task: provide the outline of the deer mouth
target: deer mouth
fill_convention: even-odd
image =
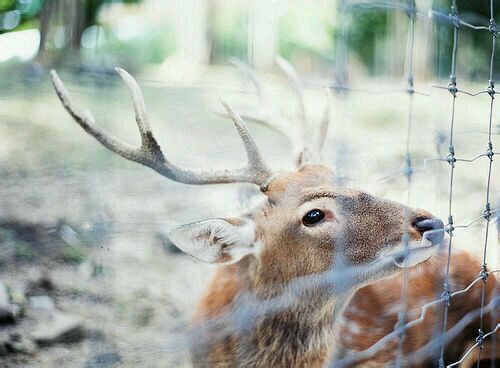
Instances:
[[[396,252],[392,254],[394,264],[400,268],[408,268],[413,267],[421,263],[426,261],[436,254],[439,244],[434,244],[430,241],[424,238],[420,241],[409,242],[406,247],[406,244],[401,244]]]

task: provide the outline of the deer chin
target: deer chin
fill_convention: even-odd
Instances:
[[[398,246],[396,251],[392,253],[393,262],[397,267],[402,268],[410,268],[415,266],[421,263],[426,261],[436,254],[440,244],[434,244],[430,241],[424,238],[423,240],[410,242],[409,241],[407,250],[405,250],[405,245],[401,244]]]

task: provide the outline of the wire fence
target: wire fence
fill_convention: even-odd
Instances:
[[[337,61],[338,73],[336,82],[325,85],[305,80],[299,82],[305,86],[316,87],[327,87],[338,93],[362,93],[384,95],[404,92],[408,97],[404,161],[402,169],[378,179],[378,181],[404,176],[406,180],[406,203],[409,207],[414,175],[425,173],[429,162],[445,163],[450,166],[448,197],[448,222],[444,230],[449,234],[447,249],[447,261],[443,289],[440,297],[423,305],[419,317],[408,321],[407,304],[408,272],[404,267],[402,278],[402,289],[398,322],[393,332],[385,336],[367,349],[331,362],[334,367],[347,367],[374,356],[392,342],[397,340],[397,350],[395,354],[395,366],[399,367],[415,363],[437,349],[439,357],[438,363],[440,367],[451,367],[459,364],[476,349],[483,350],[484,339],[491,338],[495,349],[495,333],[499,327],[498,323],[491,331],[483,331],[483,321],[487,313],[493,313],[499,301],[495,296],[489,304],[485,305],[485,285],[489,274],[498,274],[500,269],[488,270],[486,263],[486,252],[488,245],[488,234],[491,220],[497,215],[497,211],[491,208],[490,199],[490,190],[494,152],[492,143],[493,129],[493,103],[495,93],[493,75],[493,63],[497,31],[493,13],[493,0],[490,0],[491,8],[491,18],[489,27],[473,25],[460,19],[455,0],[448,15],[433,10],[428,15],[418,11],[416,0],[407,0],[403,3],[395,3],[378,1],[370,2],[341,0],[339,4],[340,24],[339,38],[337,42],[338,56]],[[348,24],[344,22],[346,13],[353,13],[355,18],[362,16],[358,11],[375,8],[403,12],[408,16],[408,25],[405,58],[405,86],[401,88],[392,88],[386,89],[351,86],[347,84],[347,64]],[[434,91],[447,91],[451,95],[452,107],[450,117],[448,155],[444,157],[426,157],[421,164],[414,165],[412,153],[412,130],[414,123],[414,100],[416,95],[432,98]],[[453,27],[453,45],[448,86],[432,83],[427,90],[416,90],[415,85],[414,67],[415,45],[415,29],[417,21],[433,21]],[[489,117],[487,128],[487,151],[471,157],[461,157],[456,154],[454,145],[457,96],[464,95],[472,97],[480,96],[487,94],[491,97]],[[486,89],[474,92],[459,88],[457,81],[457,55],[459,47],[458,36],[460,27],[466,27],[475,31],[491,33],[492,43],[488,85]],[[460,163],[472,163],[485,158],[489,160],[485,211],[464,224],[455,225],[453,217],[453,190],[455,175],[455,170]],[[473,280],[463,289],[453,291],[450,282],[450,267],[453,254],[452,242],[456,231],[469,228],[481,220],[486,220],[486,226],[481,270],[478,277]],[[431,307],[441,307],[443,311],[442,328],[439,335],[417,351],[405,355],[404,345],[408,330],[424,321]],[[477,342],[456,362],[445,362],[445,344],[476,318],[479,318]],[[481,308],[466,315],[452,327],[448,326],[448,310],[455,297],[467,293],[478,283],[482,283],[480,304]],[[295,297],[286,297],[278,300],[272,300],[265,304],[261,301],[247,302],[259,309],[259,313],[281,310]],[[222,321],[209,321],[216,324],[237,320],[254,321],[258,314],[249,307],[233,315],[228,313]],[[244,70],[253,83],[262,105],[266,105],[262,100],[262,92],[258,81],[252,75],[250,70]],[[167,86],[162,81],[138,79],[143,84],[154,86]],[[405,254],[408,254],[409,234],[403,234]],[[266,122],[271,116],[252,117],[256,120]],[[223,86],[219,83],[213,87],[227,91],[229,86]],[[301,92],[295,92],[300,103],[302,99]],[[209,322],[205,328],[212,331],[213,327]],[[198,85],[206,90],[211,87],[207,85]],[[248,91],[238,89],[237,92],[246,93]],[[299,112],[304,115],[302,105]],[[305,123],[303,115],[300,122]],[[305,282],[306,288],[311,282]],[[237,65],[242,69],[246,66]],[[481,357],[479,352],[478,365]]]
[[[456,0],[452,1],[449,15],[431,9],[428,15],[418,11],[415,0],[408,0],[403,3],[376,1],[369,2],[341,0],[339,6],[342,21],[346,13],[351,12],[355,20],[362,15],[358,10],[379,9],[394,11],[403,11],[408,17],[408,28],[406,56],[406,84],[404,88],[384,90],[353,87],[346,84],[346,59],[347,30],[345,24],[341,24],[337,67],[342,70],[337,81],[329,86],[332,90],[339,92],[381,94],[403,92],[409,95],[407,122],[406,149],[404,168],[396,173],[385,176],[380,181],[399,176],[405,176],[407,183],[407,197],[409,202],[413,174],[427,171],[427,164],[432,161],[446,163],[450,166],[448,197],[448,222],[444,229],[448,234],[446,273],[441,297],[422,306],[420,317],[407,323],[407,302],[406,298],[408,279],[406,268],[402,278],[401,306],[398,323],[394,331],[381,339],[366,350],[352,354],[335,362],[335,366],[348,366],[372,357],[393,340],[398,339],[395,366],[400,367],[416,361],[417,352],[404,356],[403,346],[408,329],[424,321],[427,312],[432,306],[442,305],[443,317],[441,333],[427,346],[437,345],[439,349],[438,367],[453,367],[463,362],[475,349],[479,349],[477,360],[477,368],[479,366],[485,339],[492,338],[493,360],[491,364],[495,366],[496,332],[500,326],[497,322],[495,313],[498,297],[493,296],[490,308],[485,306],[485,293],[488,276],[500,270],[489,270],[486,261],[490,223],[497,213],[491,206],[491,187],[493,156],[495,155],[492,142],[495,87],[493,72],[496,41],[498,33],[494,16],[494,0],[489,0],[490,16],[489,26],[474,25],[460,19]],[[445,90],[450,93],[452,104],[450,115],[448,153],[447,157],[425,158],[420,168],[415,168],[412,163],[411,134],[413,115],[414,95],[431,96],[431,89]],[[453,28],[453,42],[449,81],[448,85],[431,84],[428,91],[417,91],[414,87],[413,61],[414,57],[415,25],[417,20],[445,23]],[[473,97],[485,94],[490,96],[489,118],[487,124],[487,139],[485,152],[470,158],[457,157],[454,142],[454,130],[456,122],[456,113],[457,97],[461,94]],[[492,41],[487,89],[475,92],[459,89],[457,79],[457,55],[459,47],[459,30],[464,27],[481,32],[490,32]],[[451,333],[460,323],[448,329],[448,312],[454,296],[467,293],[477,282],[481,282],[481,292],[480,309],[476,313],[479,317],[478,333],[475,344],[456,362],[445,362],[445,344],[450,338]],[[455,171],[460,163],[471,163],[484,158],[488,160],[488,165],[484,212],[466,225],[454,225],[453,211]],[[450,266],[453,255],[452,244],[456,229],[466,228],[481,220],[486,221],[482,257],[482,268],[478,270],[479,276],[464,289],[453,291],[450,282]],[[487,310],[491,310],[494,329],[484,332],[483,324]],[[405,247],[408,247],[408,234],[405,234]],[[465,315],[461,322],[471,318]]]
[[[362,93],[385,95],[392,93],[406,93],[408,98],[404,164],[402,169],[378,179],[379,182],[403,175],[406,179],[407,204],[409,207],[413,175],[425,173],[429,162],[446,163],[450,168],[450,174],[447,203],[448,211],[448,221],[444,231],[448,232],[447,257],[444,284],[440,297],[421,306],[421,312],[418,318],[407,321],[407,299],[408,275],[406,268],[403,273],[400,310],[397,323],[393,332],[385,336],[367,349],[330,362],[331,366],[339,367],[347,367],[373,357],[393,341],[397,340],[397,348],[394,365],[398,367],[416,364],[433,353],[438,353],[437,365],[451,367],[462,363],[477,347],[481,353],[486,337],[493,340],[492,347],[495,351],[495,334],[500,325],[496,324],[495,312],[499,299],[494,295],[489,305],[485,305],[485,286],[489,275],[499,273],[500,269],[488,270],[486,260],[489,226],[498,212],[491,208],[490,199],[493,152],[492,138],[493,134],[493,103],[495,94],[493,76],[493,66],[495,42],[497,35],[493,13],[491,9],[490,27],[474,26],[461,20],[458,16],[456,4],[452,4],[450,14],[446,15],[432,10],[427,17],[418,12],[415,1],[408,0],[406,5],[377,2],[363,3],[342,0],[339,5],[340,21],[340,37],[337,41],[337,81],[328,85],[307,81],[291,83],[314,87],[328,87],[335,92]],[[352,3],[359,9],[378,7],[405,12],[408,17],[408,27],[405,58],[406,69],[405,78],[406,85],[402,88],[386,89],[375,88],[371,89],[354,87],[347,84],[346,57],[348,28],[344,21],[347,12],[353,12]],[[415,25],[418,20],[433,20],[441,22],[448,20],[445,24],[453,26],[453,44],[449,82],[447,86],[436,84],[429,85],[428,91],[419,91],[415,89],[414,74]],[[448,156],[424,158],[422,164],[414,167],[412,153],[412,133],[414,109],[414,95],[432,97],[432,90],[449,92],[452,100],[449,131]],[[474,92],[459,89],[456,76],[458,44],[458,32],[460,27],[467,27],[476,31],[487,31],[491,33],[492,45],[488,86],[485,90]],[[487,130],[487,151],[468,158],[456,156],[454,146],[456,107],[457,97],[461,94],[472,97],[488,94],[491,100]],[[456,225],[453,219],[453,189],[456,167],[460,163],[473,163],[485,157],[489,163],[486,187],[486,198],[485,211],[464,224]],[[450,269],[453,252],[452,243],[456,231],[468,228],[482,220],[486,220],[486,226],[482,259],[482,268],[478,270],[479,276],[470,282],[465,288],[453,291],[450,279]],[[408,329],[423,322],[431,307],[443,309],[443,319],[440,333],[425,345],[416,351],[405,355],[404,344]],[[457,362],[445,362],[445,345],[473,320],[479,318],[478,335],[475,343]],[[469,292],[477,283],[481,283],[481,293],[480,308],[467,314],[457,323],[448,327],[448,310],[455,297]],[[262,96],[262,89],[256,77],[244,66],[236,64],[247,76],[254,86],[262,106],[266,106]],[[491,312],[494,328],[490,331],[483,331],[483,321],[485,314]],[[281,128],[268,123],[274,119],[268,114],[263,113],[261,117],[247,116],[253,120],[267,123],[274,128]],[[404,234],[405,253],[408,253],[409,234]],[[300,103],[304,104],[301,97],[302,92],[295,92]],[[302,119],[304,121],[304,107],[300,106]],[[477,359],[478,366],[481,358],[480,352]],[[293,135],[289,140],[293,142]]]

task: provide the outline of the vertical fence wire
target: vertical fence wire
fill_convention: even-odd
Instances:
[[[407,121],[405,168],[404,172],[407,183],[407,196],[404,217],[404,223],[410,222],[409,215],[409,209],[411,193],[413,168],[412,170],[411,143],[411,137],[413,118],[414,92],[414,81],[413,66],[414,44],[416,5],[414,0],[408,0],[408,8],[407,15],[409,19],[408,30],[406,59],[407,57],[407,73],[406,77],[407,91],[409,98]],[[404,363],[404,354],[403,349],[406,332],[407,298],[408,276],[408,267],[403,268],[402,282],[401,301],[401,306],[398,323],[399,334],[398,345],[396,360],[396,367],[401,367]],[[403,241],[405,256],[405,264],[409,253],[409,234],[406,228]]]
[[[452,292],[450,282],[450,272],[454,232],[455,228],[466,228],[475,223],[477,219],[466,225],[455,226],[454,222],[453,213],[455,171],[457,161],[472,162],[481,157],[487,157],[489,161],[487,174],[486,191],[486,202],[484,211],[478,219],[485,218],[486,224],[481,271],[478,278],[473,283],[482,281],[481,296],[479,314],[479,327],[475,345],[458,361],[447,366],[453,366],[462,361],[474,348],[479,347],[477,367],[479,367],[484,338],[491,336],[493,352],[496,348],[495,329],[496,322],[494,310],[492,314],[493,322],[493,330],[485,334],[483,328],[483,322],[486,311],[486,285],[488,274],[486,261],[488,242],[488,235],[492,216],[496,216],[496,211],[492,210],[490,202],[491,198],[492,165],[494,153],[492,141],[493,129],[493,107],[495,94],[493,72],[497,32],[494,11],[493,0],[489,0],[490,6],[490,22],[489,27],[471,25],[459,18],[456,0],[452,0],[450,11],[448,15],[443,14],[435,11],[431,11],[431,16],[437,15],[436,20],[446,20],[453,26],[453,45],[451,53],[451,60],[449,80],[448,86],[432,86],[441,89],[447,89],[451,96],[451,110],[449,128],[448,155],[438,160],[446,162],[450,165],[448,198],[447,203],[448,220],[444,230],[449,234],[447,245],[446,255],[447,259],[442,293],[440,298],[425,305],[425,309],[437,302],[443,302],[442,325],[437,327],[436,350],[439,354],[438,367],[445,367],[445,344],[447,339],[448,315],[452,297],[469,289],[472,284],[465,289]],[[456,158],[454,139],[457,101],[456,100],[459,93],[471,96],[476,96],[488,93],[490,97],[488,128],[488,139],[486,153],[479,155],[473,159]],[[460,27],[476,30],[489,30],[492,37],[492,45],[489,69],[489,82],[487,90],[474,93],[461,90],[457,87],[457,53],[459,48],[458,35]],[[416,16],[422,16],[417,12],[415,0],[408,0],[404,6],[385,3],[355,2],[362,8],[379,7],[406,11],[409,19],[407,50],[407,57],[408,67],[406,92],[410,95],[407,130],[405,165],[404,175],[407,179],[407,201],[409,203],[412,174],[416,171],[412,168],[410,144],[413,108],[413,94],[418,92],[414,90],[413,69],[413,48]],[[401,300],[401,308],[398,318],[398,323],[393,334],[398,340],[395,365],[399,367],[405,364],[403,348],[406,331],[409,325],[413,325],[421,321],[423,317],[405,324],[406,314],[406,293],[407,275],[404,273]],[[383,346],[377,343],[368,350],[358,353],[359,357],[367,357],[372,355]],[[346,91],[374,92],[343,86],[336,86]],[[342,0],[342,9],[346,10],[347,0]],[[408,242],[405,233],[404,246],[407,251]],[[440,70],[440,63],[438,54],[438,74]],[[357,361],[351,357],[346,361]],[[382,340],[389,341],[385,336]],[[438,38],[442,36],[439,32]]]
[[[491,217],[490,192],[491,178],[493,159],[492,129],[493,111],[494,97],[495,93],[493,73],[494,59],[497,33],[496,24],[494,17],[494,11],[493,0],[490,0],[490,19],[489,30],[492,35],[492,44],[489,71],[489,82],[487,90],[490,97],[490,103],[488,127],[488,139],[486,151],[486,155],[489,160],[488,166],[486,192],[485,199],[485,208],[483,215],[486,221],[484,242],[482,264],[482,268],[480,274],[483,280],[481,291],[481,301],[480,322],[476,341],[478,344],[479,350],[476,368],[479,368],[480,360],[483,347],[484,332],[483,327],[484,312],[485,292],[488,273],[486,260],[488,241],[489,228]]]
[[[441,106],[437,104],[435,104],[433,113],[435,121],[434,120],[435,134],[435,147],[436,157],[443,157],[447,138],[445,131],[446,120],[440,112]],[[447,48],[442,47],[444,36],[444,32],[443,27],[436,23],[433,25],[435,28],[435,41],[436,45],[435,58],[435,65],[438,83],[441,84],[443,80],[443,70],[442,50]],[[441,212],[445,209],[445,205],[441,200],[443,196],[443,191],[445,179],[445,174],[441,167],[437,166],[434,172],[436,176],[435,187],[435,199],[436,203],[439,203],[439,211]],[[435,324],[433,330],[432,339],[439,339],[441,332],[440,324]],[[440,288],[434,292],[436,299],[441,297],[442,292]],[[441,315],[436,315],[436,320],[440,319]]]
[[[454,138],[455,112],[457,93],[457,88],[456,67],[458,44],[458,32],[459,28],[458,15],[456,0],[452,0],[451,11],[449,16],[452,21],[453,27],[453,44],[451,66],[450,81],[448,87],[449,92],[452,96],[452,107],[450,127],[449,138],[449,153],[447,160],[451,168],[450,173],[448,208],[448,222],[446,229],[449,235],[447,255],[447,260],[444,288],[442,296],[444,299],[444,307],[442,329],[440,347],[440,354],[438,363],[440,368],[444,368],[444,357],[445,339],[448,316],[448,312],[451,301],[450,295],[451,291],[449,280],[450,268],[452,252],[452,243],[454,226],[452,210],[453,196],[453,189],[456,159],[455,157]]]
[[[498,253],[498,245],[500,241],[500,215],[497,211],[494,215],[496,224],[497,244],[497,255],[496,259],[495,268],[499,268],[499,261],[500,261]],[[492,356],[495,357],[497,356],[497,334],[493,334],[492,338],[491,353]],[[498,316],[498,309],[494,309],[491,314],[491,318],[492,326],[494,326],[497,320]],[[498,283],[493,289],[493,298],[496,298],[500,287]],[[500,198],[496,198],[496,204],[495,208],[500,208]],[[491,363],[491,368],[495,368],[495,362],[493,359]]]
[[[254,65],[254,54],[255,20],[255,1],[252,1],[249,5],[248,19],[247,30],[247,63],[252,66]]]
[[[335,36],[334,62],[335,68],[333,85],[328,86],[336,93],[336,100],[343,105],[349,103],[347,96],[344,92],[344,88],[347,88],[348,80],[347,59],[348,61],[347,38],[348,26],[350,14],[347,11],[347,0],[341,0],[337,2],[336,12],[338,21],[338,31]],[[345,124],[337,124],[334,126],[337,139],[334,145],[335,149],[334,167],[336,168],[336,179],[338,184],[342,185],[345,179],[349,174],[349,170],[346,166],[346,152],[348,148],[346,143],[344,130],[346,126]],[[333,105],[333,112],[339,121],[345,121],[345,109],[337,109]]]
[[[337,7],[337,11],[339,18],[339,26],[340,32],[338,32],[335,42],[336,53],[335,61],[336,65],[335,86],[334,90],[341,92],[347,87],[348,80],[347,59],[348,52],[347,43],[347,34],[349,25],[348,22],[348,18],[350,15],[347,10],[347,4],[348,0],[340,0],[340,1]]]

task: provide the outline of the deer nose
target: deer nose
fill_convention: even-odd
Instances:
[[[423,238],[427,239],[434,245],[439,244],[443,240],[444,234],[444,226],[443,222],[439,218],[433,217],[429,218],[423,217],[417,217],[413,226],[422,234]]]

